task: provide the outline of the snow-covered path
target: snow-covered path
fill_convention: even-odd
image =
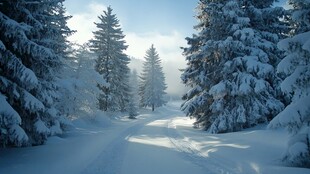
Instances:
[[[164,108],[159,111],[157,111],[146,118],[137,121],[137,122],[120,132],[120,134],[107,145],[104,150],[82,173],[88,174],[101,173],[106,174],[133,173],[131,174],[140,173],[154,174],[177,173],[181,174],[196,173],[204,173],[203,168],[185,158],[182,158],[182,153],[175,146],[168,130],[169,123],[171,118],[176,116],[180,116],[180,111],[169,108]]]
[[[283,167],[279,160],[286,147],[287,134],[283,131],[275,131],[265,130],[264,127],[251,129],[240,132],[215,135],[210,135],[203,131],[192,129],[192,121],[188,118],[179,110],[179,106],[175,104],[169,104],[168,106],[161,108],[154,112],[146,112],[140,115],[137,120],[122,119],[113,121],[112,125],[106,128],[88,126],[90,125],[82,126],[71,132],[67,133],[65,137],[54,137],[50,138],[46,145],[34,147],[9,149],[0,149],[0,174],[99,174],[172,174],[170,173],[186,174],[190,173],[197,174],[263,174],[270,174],[279,173],[283,174],[298,173],[303,174],[310,173],[310,169],[306,169],[287,167]]]
[[[53,137],[48,141],[47,145],[32,147],[15,149],[0,149],[0,173],[37,173],[58,174],[62,173],[66,174],[75,173],[90,174],[103,173],[101,174],[124,173],[190,173],[204,173],[201,167],[182,157],[182,155],[175,147],[168,134],[171,132],[167,131],[168,123],[173,116],[180,116],[181,112],[179,110],[166,107],[152,113],[144,114],[135,120],[117,121],[110,128],[89,130],[90,129],[77,129],[76,131],[69,133],[64,138]]]
[[[120,174],[121,173],[136,173],[159,174],[157,173],[166,174],[177,173],[181,174],[196,173],[205,173],[202,167],[197,165],[191,161],[187,158],[183,158],[182,153],[176,148],[172,142],[173,137],[169,135],[168,125],[171,115],[169,117],[165,117],[152,121],[147,124],[135,134],[126,138],[129,142],[128,149],[124,155],[124,160]]]

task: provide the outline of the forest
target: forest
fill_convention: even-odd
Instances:
[[[75,34],[75,30],[68,27],[68,20],[73,17],[67,14],[63,0],[0,0],[0,145],[2,150],[45,145],[51,137],[63,136],[76,128],[72,121],[79,119],[95,120],[95,115],[124,115],[135,122],[148,109],[149,113],[162,116],[173,111],[163,112],[161,108],[171,106],[166,90],[167,85],[161,57],[153,43],[145,53],[141,72],[129,67],[133,57],[124,53],[128,46],[119,20],[110,5],[98,17],[98,22],[93,21],[96,28],[88,42],[81,45],[69,41],[68,37]],[[284,166],[310,168],[310,162],[310,0],[288,0],[289,9],[273,6],[275,0],[224,0],[220,1],[206,0],[199,0],[195,11],[197,23],[194,27],[196,33],[185,38],[187,46],[181,48],[187,66],[180,70],[182,74],[180,80],[188,91],[178,98],[183,101],[179,108],[187,117],[193,120],[193,128],[203,131],[205,135],[226,134],[242,131],[261,125],[266,125],[267,130],[285,129],[288,133],[287,146],[281,159]]]

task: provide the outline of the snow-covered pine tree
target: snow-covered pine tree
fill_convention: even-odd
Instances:
[[[75,57],[78,64],[74,76],[75,82],[75,90],[76,94],[75,99],[76,110],[74,114],[79,117],[84,117],[92,119],[94,115],[97,108],[98,103],[97,98],[100,93],[100,91],[97,85],[105,82],[100,74],[95,70],[95,66],[96,62],[95,61],[97,57],[94,53],[90,52],[89,44],[84,44],[77,49]]]
[[[128,107],[129,118],[134,119],[139,113],[138,114],[139,106],[139,89],[138,76],[136,70],[134,69],[131,74],[130,79],[130,95]]]
[[[275,31],[281,29],[282,25],[278,18],[283,12],[281,8],[271,8],[273,0],[261,2],[255,1],[241,1],[231,0],[221,1],[201,0],[198,7],[198,18],[200,22],[196,27],[199,31],[198,35],[191,38],[187,38],[190,47],[184,49],[184,54],[188,62],[188,66],[184,71],[182,77],[184,83],[192,88],[183,98],[187,101],[182,105],[182,109],[190,116],[196,117],[197,120],[196,125],[201,125],[207,130],[212,133],[220,133],[236,131],[253,126],[261,122],[267,122],[283,108],[283,104],[276,98],[276,91],[273,83],[277,81],[274,71],[274,67],[277,62],[280,53],[277,49],[276,45],[279,37]]]
[[[56,71],[53,75],[55,76],[55,81],[54,85],[58,92],[52,91],[50,92],[55,93],[54,104],[47,106],[52,112],[50,112],[51,116],[59,119],[50,124],[54,125],[50,129],[51,135],[62,133],[62,129],[66,129],[69,123],[70,124],[67,118],[71,113],[74,109],[74,107],[68,108],[75,105],[67,103],[74,103],[72,102],[66,102],[66,99],[72,99],[76,96],[69,96],[71,93],[70,92],[65,94],[63,93],[66,88],[63,83],[59,83],[61,79],[65,80],[63,75],[65,62],[69,59],[73,59],[69,57],[69,49],[71,45],[67,38],[75,32],[67,26],[67,22],[72,16],[65,16],[65,9],[63,4],[64,0],[43,0],[38,4],[36,8],[39,9],[42,14],[35,13],[34,17],[35,16],[45,25],[47,29],[43,30],[40,35],[40,44],[46,47],[51,49],[59,56],[61,63],[61,68]]]
[[[1,108],[0,115],[1,139],[1,143],[5,145],[12,145],[17,146],[42,144],[53,131],[61,132],[61,125],[65,120],[54,107],[54,101],[56,97],[55,74],[61,67],[61,58],[53,48],[53,44],[46,43],[54,41],[47,38],[50,25],[54,16],[57,11],[49,9],[56,7],[45,1],[9,0],[3,0],[0,5],[0,89],[1,103],[4,103],[5,107]],[[57,32],[53,35],[64,34],[60,30],[56,30]]]
[[[108,7],[104,14],[98,17],[100,21],[99,23],[95,23],[98,29],[99,30],[94,32],[94,38],[91,42],[92,49],[98,56],[96,63],[96,70],[102,77],[106,82],[105,84],[98,85],[98,87],[102,92],[98,98],[99,102],[99,108],[104,111],[124,111],[128,103],[128,96],[129,87],[128,83],[130,70],[129,71],[128,64],[130,60],[124,52],[127,48],[125,44],[124,37],[125,37],[120,27],[119,21],[114,13],[112,15],[112,8]]]
[[[181,78],[184,84],[191,89],[181,98],[186,101],[181,106],[182,110],[190,117],[195,117],[197,121],[194,125],[198,126],[202,124],[205,128],[209,128],[212,122],[210,119],[210,112],[209,108],[213,98],[209,95],[208,91],[212,85],[216,84],[215,79],[220,79],[220,68],[217,68],[217,62],[221,59],[214,59],[218,57],[215,46],[217,40],[225,40],[228,34],[224,35],[229,21],[224,20],[223,11],[221,9],[225,5],[221,1],[213,3],[210,1],[204,0],[200,0],[197,9],[197,17],[199,24],[194,27],[198,32],[198,34],[186,38],[189,47],[184,49],[183,53],[186,58],[187,66],[183,71]]]
[[[64,0],[41,0],[36,6],[32,5],[38,12],[34,12],[33,16],[40,21],[44,25],[49,29],[44,31],[40,35],[41,40],[39,42],[46,47],[55,50],[56,54],[61,56],[61,58],[68,58],[69,54],[68,52],[71,43],[67,40],[68,36],[72,35],[75,31],[70,29],[67,25],[67,21],[73,16],[66,16],[66,10],[63,4]],[[30,4],[34,2],[33,0]]]
[[[116,70],[118,75],[117,77],[119,80],[118,86],[116,86],[115,93],[116,93],[118,97],[117,97],[119,105],[119,109],[122,113],[123,112],[127,111],[128,108],[129,98],[130,100],[129,96],[130,88],[129,84],[130,70],[128,66],[130,59],[126,54],[122,53],[120,54],[119,55],[119,59],[118,59],[115,61],[117,66],[116,65]]]
[[[62,70],[59,73],[57,83],[58,89],[58,93],[61,94],[57,99],[57,102],[55,107],[64,115],[68,118],[76,117],[76,113],[78,113],[78,105],[77,98],[78,98],[83,95],[81,91],[78,91],[77,87],[80,82],[78,78],[79,71],[78,71],[80,64],[80,51],[79,46],[81,45],[76,44],[72,44],[70,50],[71,54],[62,60],[63,66]]]
[[[86,119],[94,119],[97,111],[98,102],[97,98],[100,94],[100,90],[98,89],[97,85],[105,82],[100,74],[95,70],[96,58],[96,54],[90,51],[89,42],[82,45],[74,44],[71,49],[72,55],[70,55],[70,58],[65,59],[64,67],[61,73],[61,79],[58,80],[58,86],[60,86],[59,92],[62,94],[57,103],[57,107],[55,108],[60,108],[61,112],[69,117],[79,118]]]
[[[71,102],[75,97],[72,90],[69,90],[68,88],[72,82],[66,74],[70,70],[67,65],[73,58],[69,56],[69,51],[72,44],[67,40],[68,36],[72,35],[75,31],[71,30],[67,25],[67,21],[72,17],[65,15],[65,9],[63,4],[64,0],[44,0],[39,2],[34,8],[40,11],[40,13],[37,12],[32,15],[43,23],[42,24],[48,28],[41,33],[39,33],[40,41],[39,39],[40,44],[44,46],[53,50],[59,57],[61,61],[62,65],[55,75],[56,77],[56,83],[53,84],[57,88],[57,92],[55,95],[55,101],[53,105],[48,107],[54,111],[53,107],[60,112],[54,113],[56,117],[63,115],[67,117],[69,115],[73,112],[74,108],[74,102]],[[56,134],[61,132],[59,128],[54,127],[51,130],[51,134]]]
[[[159,56],[153,44],[146,52],[145,61],[143,65],[143,70],[141,74],[140,79],[139,93],[141,98],[140,101],[140,105],[143,107],[151,107],[153,112],[156,107],[159,107],[165,104],[166,102],[164,99],[165,91],[166,87],[164,74],[161,65],[161,61]]]
[[[300,0],[289,0],[289,4],[293,7],[290,19],[292,29],[290,37],[282,40],[278,43],[278,47],[285,51],[285,55],[277,67],[277,73],[284,78],[284,79],[280,86],[282,91],[291,99],[291,103],[270,122],[269,128],[273,128],[286,127],[291,134],[292,134],[289,140],[287,150],[283,159],[288,165],[310,167],[310,17],[310,1]]]

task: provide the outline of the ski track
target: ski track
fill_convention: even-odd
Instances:
[[[121,168],[123,160],[124,154],[126,152],[128,145],[129,141],[127,141],[128,139],[136,133],[147,124],[152,122],[165,116],[166,115],[162,115],[161,117],[152,118],[152,115],[151,117],[144,120],[142,120],[130,127],[123,130],[117,138],[116,138],[110,143],[105,148],[97,158],[80,173],[83,174],[116,174],[121,173]]]
[[[209,174],[234,174],[239,173],[235,170],[237,169],[228,168],[227,166],[234,166],[233,162],[231,161],[223,160],[219,157],[214,156],[210,157],[209,157],[204,154],[192,143],[182,135],[178,132],[176,125],[173,123],[174,117],[168,120],[167,121],[167,125],[166,134],[169,138],[170,142],[175,146],[176,150],[179,151],[182,158],[191,162],[195,164],[200,167]],[[177,110],[172,110],[180,114],[181,116],[182,114],[181,112]]]
[[[178,131],[176,126],[173,122],[175,118],[179,116],[184,115],[178,108],[168,107],[163,107],[168,110],[170,114],[168,114],[162,117],[167,118],[166,122],[166,126],[164,131],[165,135],[169,138],[169,140],[171,143],[179,153],[180,157],[185,160],[190,162],[203,169],[203,171],[206,171],[206,174],[235,174],[239,173],[236,168],[229,168],[226,166],[235,166],[235,162],[227,160],[219,156],[215,156],[209,157],[201,152],[199,149]],[[171,115],[172,111],[175,114]]]
[[[0,158],[0,173],[11,173],[56,174],[54,173],[75,174],[105,174],[138,173],[153,174],[189,173],[219,174],[266,173],[310,173],[304,169],[289,168],[278,166],[269,166],[260,161],[256,161],[251,158],[238,159],[239,153],[229,153],[230,156],[225,156],[225,152],[231,152],[233,148],[228,149],[222,148],[227,151],[216,153],[216,147],[208,144],[208,138],[195,138],[195,136],[202,136],[204,134],[191,136],[193,132],[188,130],[188,125],[183,127],[186,120],[184,115],[177,106],[172,106],[163,107],[151,113],[141,114],[135,121],[118,121],[108,129],[101,130],[83,129],[82,128],[67,134],[68,139],[58,138],[54,137],[46,146],[42,146],[26,148],[2,150],[4,152],[4,157]],[[240,154],[242,156],[253,155],[253,149],[247,149],[249,153],[245,152]],[[251,139],[245,139],[255,148],[254,143]],[[259,165],[253,167],[251,162]],[[229,144],[232,140],[227,140]],[[254,161],[245,161],[249,159]],[[202,144],[199,140],[203,140]]]

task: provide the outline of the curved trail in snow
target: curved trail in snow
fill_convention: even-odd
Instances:
[[[151,121],[146,124],[134,134],[126,139],[129,141],[127,152],[124,155],[123,164],[121,167],[120,173],[129,173],[166,174],[176,173],[180,174],[197,173],[207,173],[203,169],[187,159],[181,158],[180,152],[175,149],[174,145],[170,142],[169,137],[167,133],[167,123],[173,114],[175,116],[176,111],[169,107],[163,107],[158,111],[156,111],[160,113],[155,114],[157,118]]]
[[[177,129],[176,125],[173,123],[173,119],[170,119],[167,123],[167,134],[171,142],[180,153],[183,159],[190,160],[190,161],[204,169],[207,173],[214,174],[233,174],[238,173],[233,169],[226,167],[228,166],[232,166],[233,162],[223,159],[219,157],[214,157],[214,155],[210,157],[206,154],[202,153],[187,137],[185,137],[178,132]]]
[[[138,120],[135,124],[121,131],[117,137],[113,140],[105,147],[103,147],[103,151],[99,154],[97,158],[93,160],[91,164],[87,166],[87,168],[82,172],[80,173],[85,174],[94,174],[98,173],[107,174],[113,174],[120,173],[120,166],[122,165],[123,161],[124,154],[127,150],[127,147],[129,142],[127,140],[146,124],[153,121],[158,118],[153,118],[152,117],[142,120]]]
[[[64,137],[51,137],[45,146],[41,146],[1,151],[0,162],[0,173],[13,174],[17,173],[50,174],[133,174],[187,174],[192,173],[196,174],[217,173],[234,173],[222,164],[227,164],[222,161],[212,157],[208,157],[197,149],[194,144],[188,141],[190,137],[182,135],[183,128],[180,131],[178,125],[174,125],[174,120],[180,120],[184,115],[177,106],[170,105],[165,107],[159,108],[154,112],[146,111],[146,114],[142,114],[135,120],[117,120],[109,127],[104,128],[100,127],[92,127],[88,124],[85,126],[81,125],[71,132],[66,133]]]
[[[168,173],[188,174],[189,173],[232,174],[237,172],[224,166],[230,162],[208,157],[197,149],[188,139],[179,133],[173,122],[173,119],[183,115],[178,108],[171,107],[164,107],[152,114],[147,119],[138,120],[127,128],[121,131],[107,146],[103,147],[102,152],[80,173],[87,174],[95,174],[99,173],[106,174],[135,173],[142,173],[155,174],[159,173],[163,174]]]
[[[21,173],[44,174],[144,174],[187,174],[191,173],[196,174],[243,174],[254,173],[258,174],[263,173],[269,174],[278,173],[309,173],[309,170],[300,168],[281,167],[274,158],[281,155],[285,147],[286,138],[287,134],[281,131],[276,132],[265,130],[248,130],[241,132],[222,135],[209,135],[203,132],[191,128],[192,120],[186,118],[175,103],[169,103],[166,107],[158,108],[155,112],[145,111],[147,114],[142,114],[135,120],[124,119],[113,121],[114,123],[109,127],[104,127],[82,122],[78,124],[76,129],[66,133],[63,137],[50,137],[46,145],[33,147],[23,148],[0,149],[0,173],[11,174]]]

